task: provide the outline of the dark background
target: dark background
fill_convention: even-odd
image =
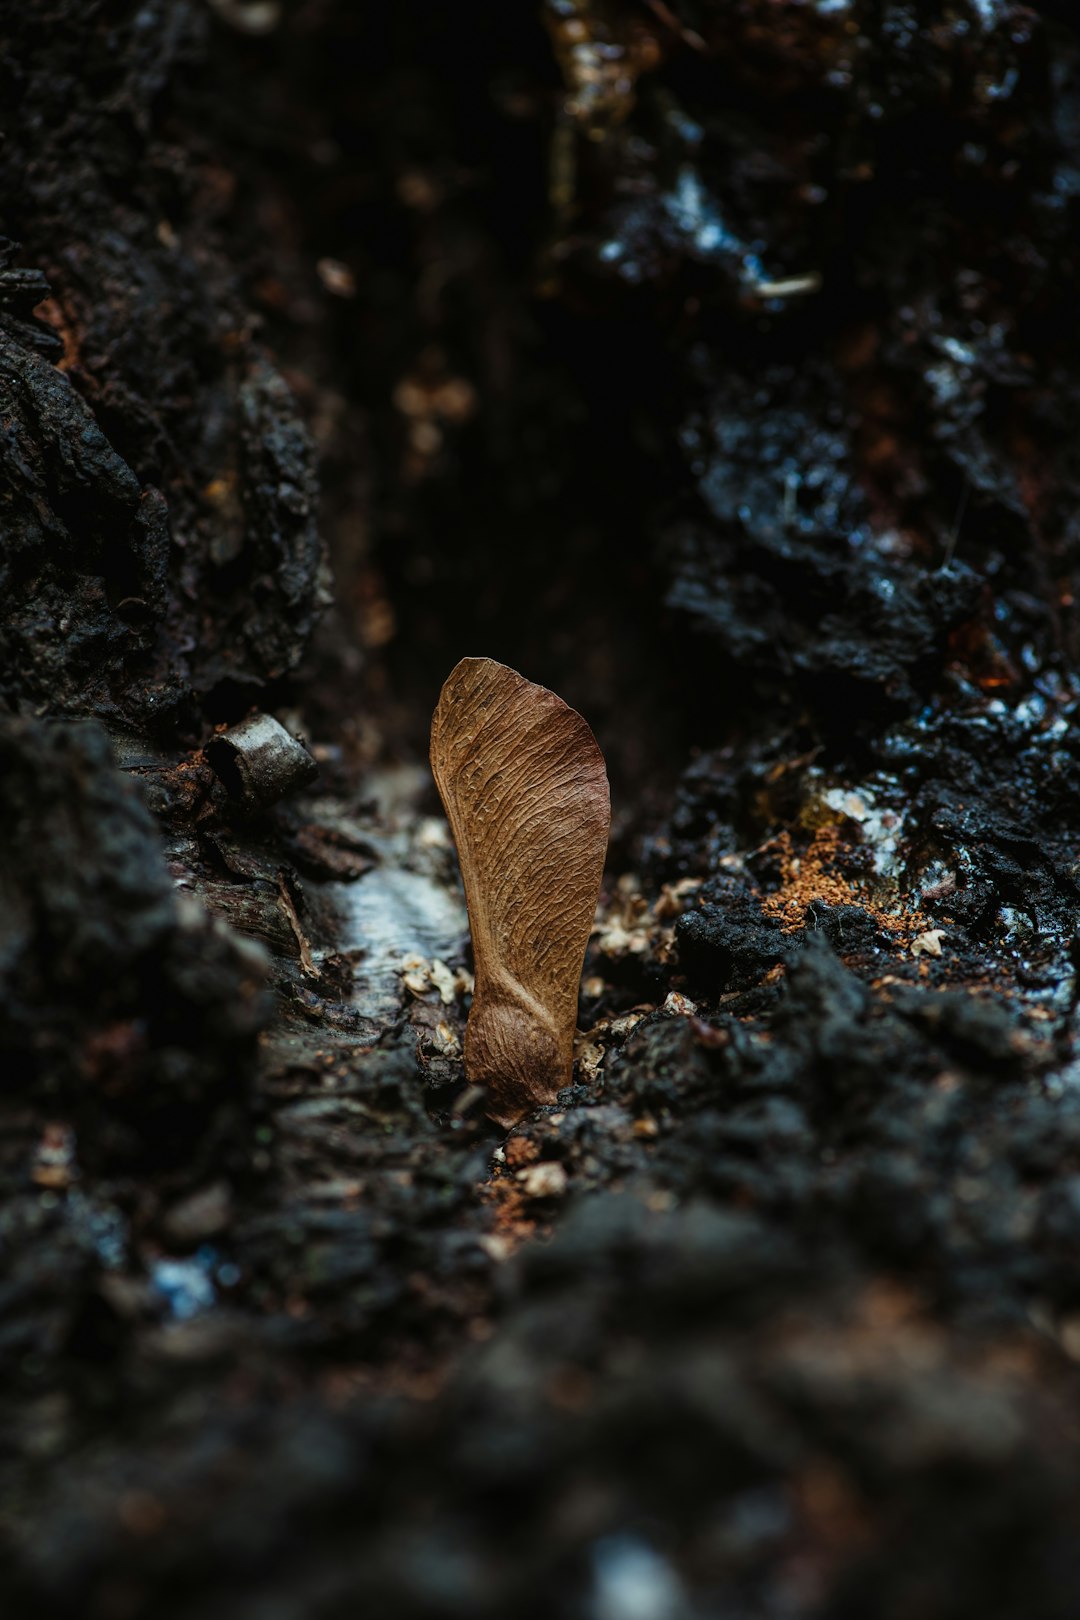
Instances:
[[[552,0],[521,4],[46,1],[0,7],[0,533],[0,1527],[5,1617],[553,1617],[569,1620],[1072,1620],[1079,1583],[1080,1122],[1075,1045],[1080,776],[1076,745],[1080,362],[1076,321],[1080,58],[1071,7],[992,0]],[[458,885],[423,756],[438,686],[462,654],[489,654],[552,686],[588,717],[608,757],[615,813],[609,867],[584,979],[576,1085],[504,1140],[461,1075],[469,947],[437,923]],[[321,779],[274,806],[230,802],[203,745],[256,708],[306,737]],[[422,964],[413,990],[383,972],[387,926],[460,976],[445,1002]]]

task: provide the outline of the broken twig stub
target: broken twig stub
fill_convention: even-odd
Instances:
[[[206,747],[206,757],[230,796],[250,810],[264,809],[295,789],[312,781],[319,774],[316,762],[304,746],[287,731],[273,716],[257,713],[211,738]]]
[[[486,1087],[489,1117],[510,1126],[536,1105],[553,1102],[560,1087],[570,1084],[580,976],[600,887],[610,827],[610,797],[603,756],[586,721],[555,694],[491,659],[466,658],[457,664],[444,685],[432,722],[431,765],[457,845],[473,937],[476,989],[465,1038],[465,1069],[469,1082]]]

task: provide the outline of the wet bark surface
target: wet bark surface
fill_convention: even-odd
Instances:
[[[3,1614],[95,1620],[540,1615],[579,1620],[1067,1619],[1080,1589],[1080,1069],[1075,1051],[1080,789],[1076,735],[1080,360],[1074,316],[1080,161],[1080,44],[1068,6],[989,0],[481,6],[61,1],[3,11],[0,302],[0,683],[0,1432]],[[609,759],[613,842],[582,988],[574,1085],[507,1135],[461,1072],[472,963],[455,857],[425,762],[427,724],[443,677],[466,654],[503,659],[581,710]],[[257,710],[311,752],[266,774],[223,735]]]

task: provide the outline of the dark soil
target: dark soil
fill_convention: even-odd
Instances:
[[[7,0],[0,60],[0,526],[0,1606],[5,1620],[532,1620],[1074,1620],[1080,1587],[1080,1072],[1076,1022],[1080,910],[1079,279],[1080,37],[1070,6],[990,0],[538,0],[532,5],[328,0]],[[575,1086],[504,1137],[461,1072],[471,964],[454,856],[424,759],[438,685],[463,653],[499,657],[582,709],[608,756],[615,814],[609,868],[584,975]],[[312,786],[237,795],[213,738],[257,709],[304,738],[321,771]]]

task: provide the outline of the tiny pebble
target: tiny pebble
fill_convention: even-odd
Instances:
[[[517,1178],[529,1198],[560,1197],[566,1192],[568,1179],[564,1167],[556,1161],[544,1161],[525,1168],[517,1173]]]

